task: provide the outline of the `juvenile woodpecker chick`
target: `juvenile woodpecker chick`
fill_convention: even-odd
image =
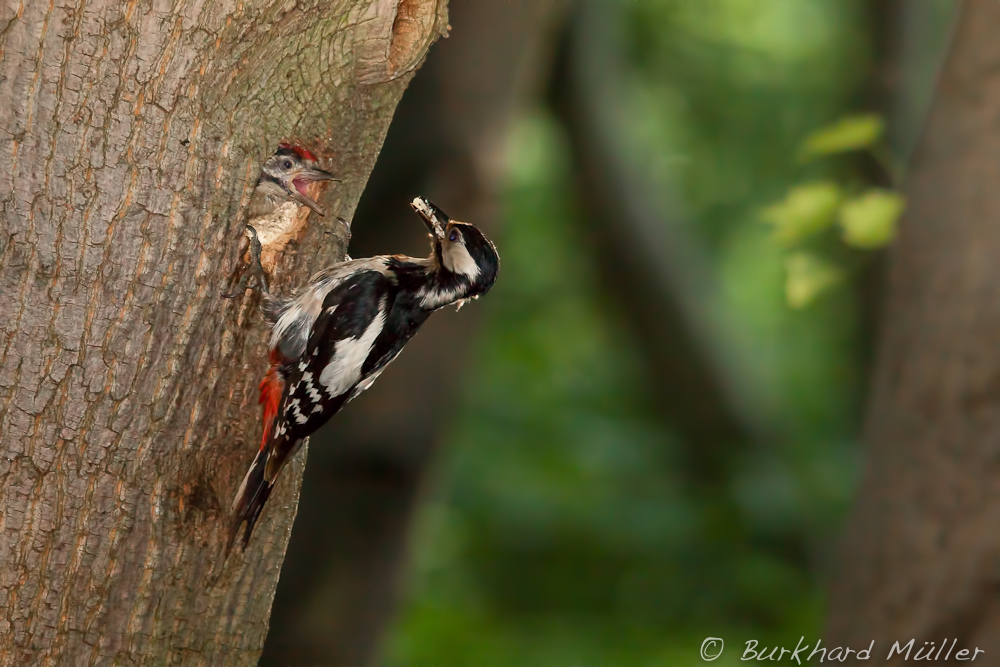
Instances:
[[[260,402],[263,406],[263,434],[260,449],[237,492],[232,507],[233,516],[227,543],[227,554],[245,522],[242,543],[244,549],[280,471],[305,440],[353,398],[369,387],[434,310],[485,294],[495,283],[500,262],[494,244],[472,224],[454,221],[426,199],[416,197],[411,204],[431,233],[431,253],[426,259],[394,255],[344,261],[318,273],[291,300],[265,296],[261,307],[273,326],[269,347],[271,367],[260,385]]]
[[[230,280],[230,287],[238,282],[238,288],[222,296],[229,298],[239,295],[247,285],[247,278],[242,276],[248,267],[266,290],[266,276],[264,266],[272,267],[276,255],[297,233],[305,223],[310,208],[322,217],[326,213],[314,198],[318,195],[318,183],[338,180],[330,173],[318,167],[318,160],[307,148],[282,142],[277,151],[265,162],[249,203],[244,240],[239,253],[240,263]],[[253,253],[248,262],[246,257],[248,249]]]
[[[250,202],[248,216],[251,225],[254,220],[273,214],[281,204],[291,201],[308,207],[320,215],[325,215],[325,211],[315,200],[310,192],[310,184],[317,182],[337,180],[332,174],[317,167],[319,161],[309,150],[297,145],[283,143],[275,153],[265,162]]]

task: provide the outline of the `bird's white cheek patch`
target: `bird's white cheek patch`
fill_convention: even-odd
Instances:
[[[450,272],[467,276],[470,280],[475,278],[479,275],[480,271],[479,267],[471,256],[466,247],[460,243],[455,243],[443,249],[442,258],[445,268]]]
[[[376,317],[360,337],[341,340],[336,343],[335,352],[329,364],[325,367],[320,375],[320,382],[330,397],[340,396],[348,391],[361,378],[361,369],[382,329],[385,322],[384,300]]]

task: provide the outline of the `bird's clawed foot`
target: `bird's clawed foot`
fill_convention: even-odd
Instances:
[[[262,245],[259,240],[256,229],[250,225],[246,225],[246,239],[240,250],[240,263],[229,280],[230,287],[235,283],[235,288],[228,293],[224,292],[220,295],[224,298],[233,298],[238,296],[248,289],[260,289],[264,294],[269,294],[269,289],[267,277],[261,262]],[[249,263],[241,260],[249,249],[250,258]],[[251,277],[256,277],[256,286],[248,285]]]

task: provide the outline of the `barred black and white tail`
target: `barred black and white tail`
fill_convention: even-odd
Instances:
[[[242,538],[241,548],[245,550],[249,542],[254,527],[273,487],[273,482],[268,482],[265,477],[269,453],[268,448],[262,448],[259,452],[251,465],[238,490],[231,509],[232,515],[226,550],[227,557],[235,542],[240,528],[245,522],[245,528]]]

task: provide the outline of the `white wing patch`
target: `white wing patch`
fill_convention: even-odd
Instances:
[[[382,298],[377,314],[368,327],[360,337],[341,340],[336,343],[334,354],[331,360],[320,374],[320,382],[330,397],[340,396],[346,392],[360,379],[362,367],[385,324],[386,314],[385,310],[386,302]]]
[[[270,349],[274,349],[285,340],[282,350],[295,352],[296,356],[304,351],[313,326],[322,311],[323,304],[328,293],[353,275],[366,270],[372,270],[391,277],[387,257],[374,257],[356,260],[344,261],[314,275],[307,286],[294,300],[274,324],[269,344]]]

